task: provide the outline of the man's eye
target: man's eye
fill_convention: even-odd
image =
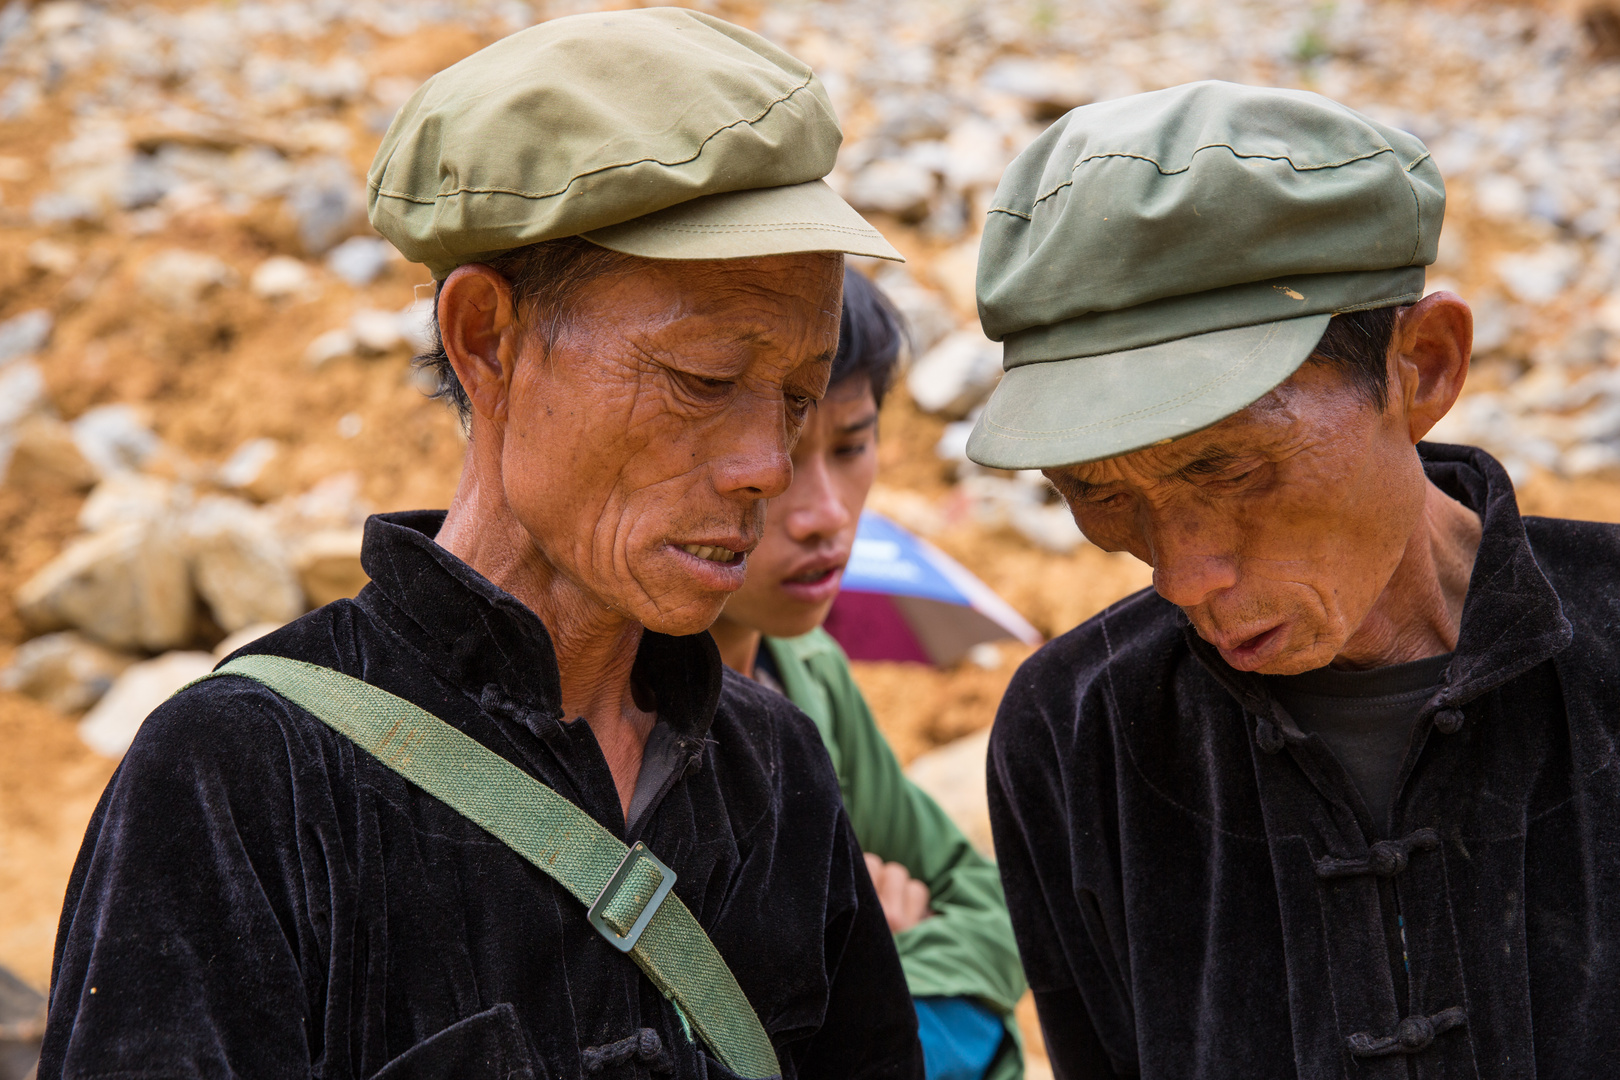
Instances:
[[[796,420],[803,420],[815,402],[815,397],[808,395],[800,395],[790,394],[785,397],[788,410]]]
[[[733,379],[707,377],[691,372],[676,372],[677,385],[695,402],[718,403],[726,399],[734,389],[736,384]]]
[[[1255,478],[1260,469],[1256,467],[1236,474],[1220,477],[1210,482],[1209,487],[1228,490],[1241,487]]]

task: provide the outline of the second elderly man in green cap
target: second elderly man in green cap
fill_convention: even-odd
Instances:
[[[1037,653],[1013,680],[991,737],[990,807],[1006,894],[1055,1071],[1060,1078],[1593,1078],[1620,1073],[1620,528],[1520,516],[1508,474],[1483,450],[1422,442],[1459,396],[1470,363],[1471,312],[1454,294],[1423,294],[1445,209],[1441,176],[1420,140],[1314,94],[1205,82],[1081,108],[1054,125],[1010,166],[988,214],[977,289],[985,332],[1004,342],[1007,372],[975,428],[968,454],[989,467],[1044,470],[1092,542],[1151,563],[1155,588],[1123,601]]]
[[[492,1078],[515,1080],[922,1077],[916,1018],[893,943],[817,730],[783,698],[725,670],[707,628],[742,582],[768,500],[787,489],[795,438],[826,386],[837,340],[843,252],[894,259],[895,251],[825,185],[841,136],[825,91],[808,68],[751,33],[700,13],[655,9],[563,18],[509,37],[430,79],[398,114],[370,172],[372,223],[438,280],[439,370],[470,431],[462,478],[449,511],[383,514],[368,521],[362,558],[372,584],[250,645],[148,717],[96,812],[66,896],[39,1077]]]

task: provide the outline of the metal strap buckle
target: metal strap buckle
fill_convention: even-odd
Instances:
[[[619,951],[629,953],[635,945],[675,883],[677,876],[675,872],[650,852],[644,844],[638,841],[629,850],[588,911],[589,922]],[[602,914],[607,904],[611,902],[638,860],[644,860],[657,869],[661,876],[661,881],[626,934],[620,936],[606,923]]]

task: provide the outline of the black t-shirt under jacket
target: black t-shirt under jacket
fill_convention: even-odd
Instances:
[[[1419,449],[1430,480],[1481,515],[1484,526],[1452,661],[1419,715],[1398,779],[1388,831],[1319,736],[1304,734],[1267,692],[1264,678],[1231,670],[1173,606],[1150,591],[1134,595],[1045,647],[1019,670],[1004,700],[991,738],[990,803],[996,848],[1023,959],[1059,1078],[1130,1076],[1184,1080],[1429,1080],[1613,1080],[1620,1068],[1620,527],[1520,516],[1509,479],[1498,463],[1477,449],[1424,443]]]
[[[148,718],[97,807],[69,886],[58,943],[41,1080],[63,1076],[566,1080],[657,1076],[716,1080],[734,1075],[688,1038],[674,1006],[588,923],[583,905],[511,849],[301,709],[246,678],[217,678],[180,693]],[[634,673],[685,755],[628,831],[614,781],[588,724],[562,716],[556,656],[537,616],[433,542],[443,514],[413,513],[371,518],[362,557],[373,582],[356,597],[321,609],[244,649],[328,665],[416,703],[567,797],[625,842],[640,840],[679,874],[674,890],[706,930],[761,1018],[788,1077],[921,1077],[915,1016],[888,928],[843,811],[835,777],[816,728],[784,699],[722,669],[712,638],[644,635]]]

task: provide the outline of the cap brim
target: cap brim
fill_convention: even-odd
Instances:
[[[1193,434],[1243,409],[1287,379],[1312,354],[1332,315],[1322,314],[1212,332],[1116,353],[1020,365],[1007,372],[991,396],[968,441],[967,455],[979,465],[1004,469],[1051,468],[1114,457]]]
[[[708,195],[609,227],[581,234],[591,243],[627,254],[654,259],[719,259],[756,257],[806,252],[838,252],[904,262],[903,256],[821,179],[807,183]]]

